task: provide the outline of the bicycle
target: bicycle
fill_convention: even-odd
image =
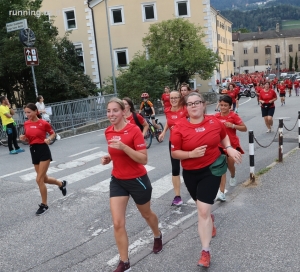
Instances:
[[[8,146],[7,143],[7,135],[6,133],[3,129],[2,125],[0,123],[0,145],[2,145],[6,147]]]
[[[158,122],[158,119],[155,119],[155,123],[159,126],[160,126],[160,129],[156,129],[152,123],[147,116],[144,116],[144,117],[147,122],[149,126],[149,128],[145,137],[144,136],[146,143],[146,148],[149,149],[152,143],[152,139],[154,136],[159,143],[160,143],[159,139],[159,135],[160,135],[164,128],[162,124],[163,123]]]
[[[24,124],[19,124],[17,128],[18,136],[19,137],[20,135],[24,135],[25,131],[24,130]],[[56,137],[50,141],[49,145],[51,145],[56,141]],[[26,145],[30,144],[26,141],[22,141],[20,140],[21,143],[25,145]],[[53,131],[55,132],[55,130],[53,126],[52,126],[50,122],[48,122],[50,125]],[[48,133],[46,133],[46,137],[44,138],[47,138],[51,135]]]

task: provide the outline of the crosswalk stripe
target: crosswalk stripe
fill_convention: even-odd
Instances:
[[[78,158],[74,160],[68,161],[70,162],[63,163],[53,167],[49,167],[47,174],[50,174],[54,173],[67,169],[73,168],[78,166],[79,165],[75,163],[79,163],[84,164],[96,159],[98,159],[107,154],[106,152],[101,151],[86,156],[84,157]],[[20,176],[21,179],[26,182],[32,180],[34,180],[36,177],[36,172],[30,172],[30,173]]]
[[[111,178],[109,178],[96,184],[87,188],[86,189],[86,190],[91,191],[97,191],[95,192],[99,191],[103,193],[105,193],[109,191],[109,186]],[[148,165],[145,165],[145,167],[147,171],[148,172],[156,168]]]
[[[172,177],[172,173],[170,173],[152,183],[152,189],[153,187],[152,194],[152,198],[159,198],[166,193],[173,189]],[[183,180],[181,177],[181,182],[182,184]]]
[[[69,156],[70,157],[74,157],[82,154],[85,153],[92,151],[101,147],[96,147],[94,148],[80,152]]]

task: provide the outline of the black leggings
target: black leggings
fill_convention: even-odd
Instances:
[[[18,145],[17,140],[17,133],[16,126],[12,123],[6,125],[6,131],[8,138],[8,146],[10,151],[14,150],[13,146],[13,144],[16,150],[20,148]]]
[[[169,151],[171,160],[172,170],[172,176],[179,176],[180,174],[180,160],[172,158],[171,153],[171,143],[169,140]]]

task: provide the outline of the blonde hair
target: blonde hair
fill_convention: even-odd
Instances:
[[[112,97],[109,101],[107,105],[113,102],[118,103],[116,104],[120,104],[119,105],[122,110],[125,110],[125,106],[123,101],[120,99],[116,97]]]

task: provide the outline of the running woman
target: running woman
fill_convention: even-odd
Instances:
[[[281,101],[281,105],[282,107],[285,103],[286,90],[284,82],[283,81],[278,85],[277,89],[279,90],[279,94]]]
[[[36,105],[32,103],[30,103],[25,106],[24,110],[25,114],[28,119],[24,124],[25,135],[20,135],[20,140],[29,142],[30,146],[30,150],[33,164],[37,174],[36,181],[39,187],[40,192],[42,200],[36,213],[37,216],[44,214],[48,210],[47,197],[47,188],[45,184],[52,184],[57,185],[62,192],[64,197],[67,193],[67,181],[60,181],[52,177],[47,176],[47,172],[52,158],[50,150],[48,145],[49,145],[52,139],[56,136],[50,124],[46,121],[42,119],[38,112]],[[46,138],[46,133],[50,133],[50,137]]]
[[[170,94],[171,107],[165,109],[165,113],[167,122],[166,123],[163,131],[159,136],[159,141],[163,141],[163,140],[168,129],[170,130],[170,139],[171,137],[172,131],[176,123],[182,119],[180,118],[186,118],[187,113],[186,108],[179,105],[180,97],[180,93],[177,91],[172,91]],[[171,153],[171,142],[169,139],[169,149],[171,161],[172,169],[172,180],[175,196],[172,202],[172,206],[180,206],[183,202],[180,193],[181,184],[180,177],[180,160],[172,158]]]
[[[4,96],[0,96],[0,115],[2,123],[3,129],[6,133],[8,137],[8,142],[9,154],[14,155],[25,151],[25,150],[19,147],[17,140],[17,135],[16,124],[13,118],[12,117],[14,114],[14,110],[12,109],[8,99]]]
[[[259,94],[260,92],[263,88],[263,83],[259,83],[255,88],[256,95],[257,99],[258,105],[260,105],[259,98]]]
[[[268,129],[266,133],[270,133],[272,131],[273,121],[273,117],[275,110],[275,106],[274,102],[277,100],[277,96],[276,92],[272,89],[270,89],[270,84],[269,82],[265,82],[264,89],[261,90],[259,96],[259,101],[261,104],[261,108],[262,116]]]
[[[205,115],[205,101],[202,95],[193,92],[187,96],[186,105],[189,119],[182,118],[175,126],[172,132],[171,143],[171,153],[173,158],[181,160],[184,182],[191,196],[196,203],[198,214],[198,231],[202,246],[201,256],[198,262],[199,266],[209,267],[211,258],[210,253],[210,242],[212,237],[213,221],[211,217],[211,206],[214,202],[220,185],[222,175],[226,172],[227,168],[226,160],[221,154],[219,147],[220,141],[227,150],[228,155],[233,158],[236,163],[241,162],[241,156],[240,152],[231,147],[230,140],[226,133],[225,126],[215,117],[211,115]]]
[[[227,134],[230,140],[232,147],[237,150],[242,154],[245,152],[242,150],[238,136],[236,135],[236,131],[246,132],[247,128],[241,119],[237,114],[230,110],[231,109],[232,101],[231,97],[226,95],[220,97],[219,102],[220,108],[220,112],[215,114],[216,118],[220,120],[224,125],[226,129]],[[236,186],[235,169],[235,162],[232,157],[228,157],[227,163],[228,165],[228,169],[230,173],[231,177],[229,181],[230,186]],[[222,175],[220,187],[217,197],[217,200],[226,201],[225,191],[226,181],[226,172]],[[222,154],[227,154],[226,150],[220,145],[219,147]]]
[[[125,117],[125,106],[122,100],[113,97],[108,103],[107,108],[107,116],[111,123],[105,132],[105,136],[108,143],[108,154],[101,158],[101,162],[104,166],[112,161],[113,165],[110,187],[110,206],[113,222],[115,239],[120,255],[120,261],[117,268],[113,272],[122,272],[131,271],[128,253],[128,236],[125,228],[126,208],[131,195],[139,211],[150,227],[154,236],[153,252],[156,254],[162,251],[162,234],[159,229],[158,224],[158,219],[155,213],[151,210],[150,205],[152,187],[144,166],[147,162],[147,151],[143,136],[140,130],[136,125],[126,122]]]
[[[294,87],[296,95],[297,96],[299,96],[299,87],[300,85],[299,80],[295,79],[294,83]]]
[[[135,112],[135,109],[133,103],[131,99],[127,97],[124,97],[122,101],[123,101],[125,108],[125,117],[127,121],[133,124],[135,124],[140,128],[142,132],[144,137],[145,137],[149,128],[149,126],[146,120],[139,114]]]
[[[161,102],[163,107],[165,108],[169,108],[171,106],[170,101],[170,90],[169,86],[165,86],[164,91],[163,95],[162,93]]]

